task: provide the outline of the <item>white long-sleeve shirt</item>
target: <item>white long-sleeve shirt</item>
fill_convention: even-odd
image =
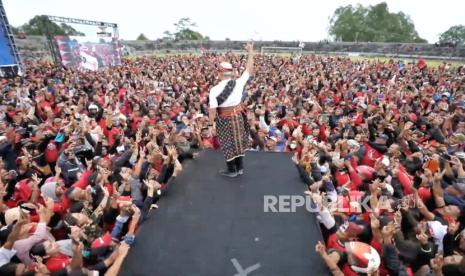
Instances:
[[[265,116],[261,115],[260,117],[259,115],[259,127],[262,129],[266,129],[267,134],[269,131],[269,127],[266,123],[265,120]]]
[[[37,224],[36,231],[32,235],[25,239],[19,240],[16,241],[13,246],[17,256],[24,264],[29,265],[32,261],[31,256],[30,258],[29,253],[30,249],[36,244],[48,240],[54,241],[54,238],[48,231],[45,223],[42,222]]]

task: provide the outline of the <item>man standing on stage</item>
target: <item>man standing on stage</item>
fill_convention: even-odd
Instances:
[[[235,177],[244,173],[243,168],[243,157],[248,146],[249,132],[249,128],[246,115],[246,111],[241,104],[244,88],[249,78],[253,73],[254,62],[253,57],[253,43],[248,43],[244,46],[248,53],[247,63],[246,68],[241,77],[237,79],[232,79],[234,76],[232,65],[227,62],[221,62],[219,69],[219,77],[221,81],[211,89],[209,96],[209,118],[211,124],[216,124],[217,135],[224,155],[226,160],[227,170],[221,170],[220,174],[230,177]]]

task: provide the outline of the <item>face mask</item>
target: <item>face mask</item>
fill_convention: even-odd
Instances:
[[[120,125],[120,121],[114,121],[113,124],[115,126],[119,126]]]
[[[290,148],[293,149],[297,148],[296,147],[296,144],[290,144]]]

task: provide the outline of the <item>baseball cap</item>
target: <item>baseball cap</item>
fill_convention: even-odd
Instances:
[[[91,248],[95,249],[96,248],[109,246],[111,245],[112,237],[110,233],[108,232],[102,236],[94,240],[91,245]]]
[[[204,117],[204,115],[202,113],[198,113],[194,115],[193,118],[194,119],[196,119]]]
[[[232,65],[228,62],[221,62],[220,65],[219,70],[222,71],[232,71]]]
[[[5,213],[5,222],[7,225],[11,224],[19,219],[21,215],[19,206],[14,208],[8,209]]]
[[[387,167],[390,165],[390,161],[388,156],[383,156],[382,160],[381,161],[382,164]]]
[[[13,226],[13,224],[9,224],[5,226],[4,225],[1,229],[0,227],[0,244],[3,245],[6,241],[8,237],[12,230]]]
[[[349,147],[352,148],[359,148],[360,146],[359,142],[353,139],[349,139],[347,142]]]
[[[364,103],[360,103],[359,106],[360,107],[363,109],[367,109],[369,107]]]
[[[377,137],[384,140],[388,140],[389,138],[386,134],[382,134]]]
[[[364,230],[364,227],[354,222],[352,222],[346,221],[344,224],[340,225],[338,231],[339,231],[346,234],[348,236],[352,237],[356,237],[361,234]]]
[[[272,137],[266,137],[269,139],[274,140],[272,141],[277,142],[277,138],[274,136],[270,136]]]
[[[456,156],[460,159],[465,159],[465,152],[455,152],[455,156]]]
[[[462,143],[464,143],[465,141],[465,134],[461,133],[454,133],[453,136]]]
[[[94,104],[90,104],[88,108],[90,111],[90,109],[94,109],[98,110],[98,106]]]

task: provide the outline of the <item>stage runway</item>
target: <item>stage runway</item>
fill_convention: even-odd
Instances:
[[[315,216],[303,207],[297,208],[296,212],[278,213],[264,212],[264,196],[302,195],[306,187],[301,181],[288,153],[247,152],[245,159],[245,174],[233,179],[222,177],[217,171],[225,165],[220,151],[207,151],[202,153],[200,159],[185,162],[183,171],[170,188],[167,195],[158,202],[159,210],[152,210],[147,221],[142,224],[121,271],[121,275],[192,276],[197,275],[205,276],[244,275],[285,276],[330,275],[321,259],[314,251],[316,242],[322,238]]]

